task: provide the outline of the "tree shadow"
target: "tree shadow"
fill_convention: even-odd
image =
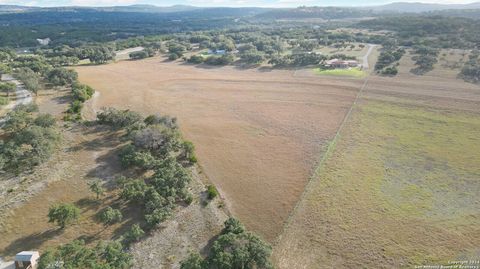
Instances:
[[[271,72],[275,70],[275,68],[273,67],[265,66],[261,66],[263,67],[259,67],[258,70],[260,72]]]
[[[208,240],[207,244],[201,249],[200,250],[200,254],[205,257],[209,254],[214,242],[223,234],[221,233],[219,233]]]
[[[241,71],[248,70],[257,69],[261,66],[258,64],[252,64],[244,63],[234,64],[235,69]]]
[[[57,104],[69,104],[72,100],[72,98],[70,96],[66,95],[64,96],[59,96],[52,98],[52,102],[53,101]]]
[[[83,210],[83,212],[89,211],[90,210],[94,210],[96,211],[101,206],[103,202],[100,199],[98,200],[90,198],[83,198],[79,200],[75,202],[74,201],[74,205],[78,207]]]
[[[77,144],[73,145],[66,149],[69,152],[73,152],[81,150],[93,151],[97,151],[100,149],[114,148],[121,144],[125,142],[126,138],[123,133],[109,129],[104,126],[95,126],[93,127],[73,127],[71,131],[83,135],[97,135],[98,137],[81,142]]]
[[[214,70],[223,68],[228,66],[230,65],[216,65],[202,64],[198,64],[196,65],[192,65],[196,68],[210,70]]]
[[[19,252],[27,250],[33,250],[37,249],[45,242],[63,233],[63,229],[51,229],[46,231],[25,236],[14,241],[7,246],[3,251],[4,255],[7,256],[12,257]]]
[[[124,204],[122,208],[121,209],[123,217],[123,221],[120,226],[115,229],[112,234],[114,239],[118,239],[123,235],[129,230],[130,230],[133,224],[139,224],[141,228],[142,226],[143,228],[147,225],[145,225],[144,216],[145,213],[141,207],[142,206],[131,204]]]
[[[82,235],[76,238],[75,240],[80,240],[84,241],[87,245],[92,243],[96,241],[97,241],[98,238],[97,237],[99,233],[91,235]]]
[[[95,160],[97,164],[95,167],[87,172],[87,177],[94,178],[99,178],[103,179],[104,186],[109,190],[115,189],[116,184],[113,179],[119,176],[122,172],[122,168],[120,163],[119,154],[122,148],[115,148],[102,155],[97,157]]]

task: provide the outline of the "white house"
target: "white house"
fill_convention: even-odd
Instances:
[[[224,55],[226,54],[226,50],[210,50],[210,49],[206,52],[209,54],[220,55]]]
[[[332,59],[326,61],[324,66],[326,67],[335,68],[339,68],[343,69],[351,67],[356,67],[358,66],[358,62],[354,60],[346,60]]]
[[[36,39],[39,44],[43,46],[45,46],[49,44],[51,40],[50,38],[47,38],[43,39]]]

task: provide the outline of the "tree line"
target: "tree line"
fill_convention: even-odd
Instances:
[[[480,53],[478,50],[474,50],[470,53],[468,61],[464,64],[459,74],[459,77],[464,79],[466,81],[474,83],[480,83]]]
[[[20,105],[6,115],[6,120],[3,127],[5,134],[4,138],[0,142],[0,170],[17,174],[47,161],[58,148],[61,141],[61,135],[56,125],[56,120],[49,114],[38,114],[38,107],[33,104],[29,105]]]

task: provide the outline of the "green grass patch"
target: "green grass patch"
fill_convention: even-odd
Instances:
[[[213,200],[214,198],[218,196],[218,191],[214,185],[209,185],[207,188],[207,195],[209,200]]]
[[[348,257],[350,264],[362,264],[369,268],[377,268],[388,263],[389,259],[402,260],[407,264],[415,265],[440,263],[446,259],[452,259],[463,253],[469,253],[480,244],[479,239],[468,235],[477,233],[480,226],[480,217],[478,210],[480,187],[480,119],[477,115],[460,112],[451,112],[386,102],[368,100],[357,105],[326,161],[319,169],[318,177],[308,188],[299,220],[302,225],[300,229],[310,237],[316,237],[305,249],[327,249],[340,256]],[[369,254],[377,252],[380,247],[386,260],[373,260]],[[328,231],[327,236],[317,232],[322,229]],[[363,251],[345,251],[345,249],[366,249]],[[302,245],[309,239],[301,238]]]
[[[321,75],[335,76],[352,77],[359,78],[363,78],[368,74],[364,71],[359,69],[360,68],[340,69],[329,69],[325,70],[323,69],[317,68],[314,70],[316,74]]]
[[[0,95],[0,106],[7,105],[9,103],[9,99],[5,97],[1,97]]]
[[[480,172],[480,136],[480,119],[476,116],[458,112],[452,113],[428,110],[421,108],[393,105],[389,103],[369,102],[369,105],[362,106],[362,116],[363,120],[362,133],[377,137],[377,147],[371,145],[371,154],[378,157],[383,170],[380,179],[380,191],[384,196],[386,202],[392,211],[402,215],[412,215],[428,220],[451,220],[466,217],[477,212],[476,204],[480,203],[480,198],[477,194],[480,190],[480,183],[478,179]]]

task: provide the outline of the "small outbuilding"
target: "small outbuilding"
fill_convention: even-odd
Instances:
[[[44,39],[36,39],[39,44],[43,46],[44,46],[48,45],[51,41],[51,40],[50,38],[46,38]]]
[[[226,54],[226,50],[210,50],[210,48],[207,52],[208,54],[219,55],[224,55]]]
[[[17,254],[16,254],[14,263],[15,265],[15,269],[33,269],[37,268],[37,263],[40,256],[38,251],[23,251]]]

